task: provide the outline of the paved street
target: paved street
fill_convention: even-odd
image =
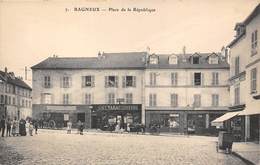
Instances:
[[[223,165],[240,165],[244,164],[242,161],[234,156],[222,153],[217,153],[215,147],[216,137],[182,136],[178,135],[174,136],[156,136],[144,135],[128,134],[100,133],[90,132],[83,135],[73,134],[66,134],[65,131],[46,131],[40,133],[31,137],[20,137],[0,138],[0,154],[1,164],[22,164],[26,165],[39,164],[60,164],[64,165],[69,164],[134,164],[160,164],[205,165]]]

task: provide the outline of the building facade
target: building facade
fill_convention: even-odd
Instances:
[[[198,133],[207,133],[215,130],[209,123],[226,112],[228,105],[228,88],[229,66],[224,56],[218,53],[202,53],[171,55],[158,55],[147,52],[130,52],[128,53],[107,53],[99,54],[98,57],[84,58],[61,58],[55,57],[49,58],[32,67],[33,73],[33,116],[51,121],[60,121],[59,126],[65,126],[68,120],[72,120],[75,125],[78,120],[83,121],[88,128],[105,128],[114,123],[120,123],[124,128],[127,123],[133,124],[144,123],[148,129],[151,124],[157,124],[161,126],[161,131],[167,131],[184,132],[188,130]]]
[[[12,72],[7,73],[7,68],[5,68],[5,71],[0,71],[0,113],[1,117],[3,115],[7,117],[8,118],[13,119],[16,117],[17,119],[21,119],[21,118],[25,119],[28,117],[32,117],[32,99],[31,95],[32,91],[31,87],[29,86],[20,78],[15,77],[14,73]]]
[[[259,51],[260,51],[258,42],[259,38],[260,24],[260,5],[258,5],[248,17],[242,22],[236,24],[235,28],[236,34],[235,38],[228,46],[230,49],[230,91],[230,111],[234,112],[235,117],[230,120],[230,126],[233,131],[241,131],[237,133],[241,140],[250,141],[259,141],[260,117],[260,75],[259,77],[260,69],[260,56]]]

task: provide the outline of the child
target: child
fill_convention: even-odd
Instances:
[[[30,136],[33,136],[33,127],[34,127],[31,121],[29,127],[29,132]]]

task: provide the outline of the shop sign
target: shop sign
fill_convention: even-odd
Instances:
[[[69,114],[64,114],[64,121],[69,121]]]
[[[67,110],[74,110],[72,111],[76,110],[76,106],[47,106],[47,110],[60,110],[58,111]]]
[[[141,110],[141,106],[139,105],[125,105],[119,104],[121,105],[112,104],[114,105],[93,105],[93,109],[96,110],[127,110],[125,111],[129,110],[131,111],[134,110]]]
[[[175,113],[177,114],[170,114],[170,117],[179,117],[179,114]]]

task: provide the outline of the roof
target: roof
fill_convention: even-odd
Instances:
[[[146,52],[127,52],[125,53],[103,53],[101,57],[66,57],[62,58],[56,57],[51,57],[31,67],[33,69],[121,69],[126,68],[131,69],[140,69],[144,68]]]
[[[157,64],[148,64],[146,68],[153,69],[228,69],[229,67],[229,65],[226,60],[221,59],[220,56],[222,56],[218,53],[197,53],[193,54],[188,54],[182,55],[184,54],[179,54],[177,55],[178,59],[178,64],[169,64],[168,58],[172,55],[162,54],[158,54],[159,59],[159,63]],[[208,61],[208,57],[212,55],[213,54],[215,54],[219,56],[219,64],[209,64]],[[196,55],[200,56],[200,64],[192,64],[191,61],[191,57],[193,56]]]
[[[22,80],[16,77],[10,75],[12,74],[8,73],[7,74],[6,78],[5,77],[5,72],[1,71],[0,72],[0,79],[7,82],[8,83],[24,88],[31,90],[33,89]],[[6,79],[7,78],[7,81]]]
[[[243,22],[239,23],[238,22],[235,26],[235,30],[236,30],[238,26],[245,26],[249,24],[260,12],[260,2],[250,14]],[[237,43],[238,40],[243,36],[244,36],[245,32],[243,33],[235,38],[235,40],[234,38],[231,42],[227,47],[231,47],[236,43]]]
[[[70,57],[61,58],[57,57],[51,57],[31,67],[33,70],[38,69],[151,69],[155,68],[160,69],[169,69],[173,68],[180,69],[186,68],[184,69],[228,69],[229,65],[226,61],[219,58],[219,64],[208,64],[207,58],[214,53],[199,53],[201,60],[201,64],[191,64],[190,59],[194,54],[185,54],[187,55],[179,54],[175,54],[178,58],[178,64],[169,64],[168,58],[174,54],[153,54],[150,56],[155,56],[155,55],[159,57],[159,64],[146,64],[146,60],[147,52],[126,52],[124,53],[104,53],[102,57],[78,57],[74,58]],[[215,53],[217,55],[221,56],[219,53]],[[183,61],[184,58],[187,61]]]

